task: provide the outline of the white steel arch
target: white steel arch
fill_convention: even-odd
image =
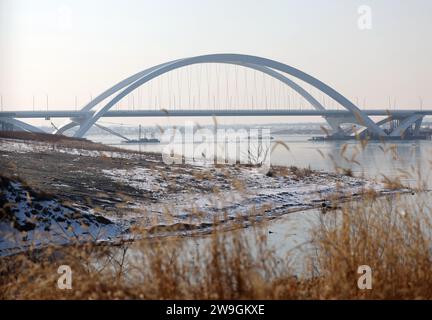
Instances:
[[[73,119],[59,128],[55,133],[60,134],[75,126],[80,125],[79,129],[75,134],[76,137],[82,137],[88,130],[100,117],[125,96],[143,84],[169,71],[189,65],[200,63],[223,63],[239,65],[251,68],[265,73],[287,84],[301,95],[316,109],[324,110],[325,108],[312,96],[305,90],[293,81],[281,74],[275,71],[276,70],[287,73],[304,81],[319,89],[338,102],[349,111],[351,111],[360,124],[365,126],[374,134],[382,137],[386,133],[365,114],[350,101],[335,90],[317,79],[297,69],[282,63],[272,60],[260,57],[240,54],[213,54],[175,60],[152,67],[135,74],[127,78],[108,89],[95,98],[80,110],[83,111],[88,111],[92,109],[104,100],[122,89],[124,89],[107,104],[98,110],[91,118],[85,119]]]
[[[303,88],[295,82],[284,75],[270,68],[258,65],[247,63],[235,63],[225,62],[228,64],[232,64],[241,66],[259,71],[276,79],[289,86],[313,106],[316,110],[325,110],[325,107],[309,93]],[[91,101],[80,110],[83,111],[89,111],[96,106],[102,101],[116,92],[132,84],[145,75],[165,65],[172,63],[171,61],[145,70],[134,75],[120,82],[102,93]],[[73,119],[61,126],[55,132],[55,134],[62,134],[66,131],[76,126],[80,125],[79,119]]]

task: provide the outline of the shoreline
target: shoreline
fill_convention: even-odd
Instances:
[[[112,245],[118,240],[134,241],[130,234],[130,229],[140,227],[153,237],[164,237],[172,235],[190,236],[210,234],[215,225],[224,224],[227,231],[232,229],[227,222],[235,221],[238,227],[246,228],[251,221],[271,220],[290,213],[319,208],[331,210],[344,201],[360,199],[367,192],[374,192],[377,196],[411,191],[407,189],[389,189],[384,183],[338,174],[299,168],[272,167],[272,175],[259,174],[252,168],[244,166],[194,167],[187,165],[168,166],[163,163],[160,155],[119,149],[98,144],[92,149],[93,142],[85,141],[86,148],[81,150],[75,141],[69,146],[67,141],[60,144],[53,142],[0,138],[0,165],[10,173],[9,178],[20,177],[31,190],[53,196],[60,205],[66,205],[75,215],[100,217],[109,221],[102,227],[113,224],[118,230],[108,239],[97,239]],[[50,231],[52,223],[48,223],[42,227]],[[35,218],[39,217],[41,213],[35,212]],[[90,239],[83,235],[83,242]]]

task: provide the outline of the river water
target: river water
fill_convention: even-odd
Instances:
[[[432,141],[394,141],[386,143],[378,142],[369,142],[366,146],[357,141],[309,141],[312,135],[273,135],[272,144],[282,141],[290,149],[288,150],[279,144],[271,154],[271,163],[275,165],[306,167],[327,171],[335,171],[337,167],[351,169],[356,176],[361,175],[376,179],[401,177],[404,184],[415,187],[421,182],[429,188],[431,187],[430,170],[432,166]],[[294,248],[310,240],[310,230],[320,219],[322,215],[321,210],[308,210],[291,213],[277,218],[262,226],[268,234],[268,243],[282,258],[289,251],[291,255],[298,256],[297,260],[292,267],[300,273],[303,268],[301,256],[303,251],[295,252]],[[156,152],[160,153],[166,144],[122,144],[119,139],[108,136],[88,136],[89,139],[119,147],[143,151]],[[426,202],[430,205],[429,192],[425,193],[405,196],[407,201],[417,204]],[[204,238],[191,240],[196,247],[209,240]],[[251,233],[245,228],[246,235],[252,237]]]
[[[337,167],[351,169],[355,174],[375,178],[381,176],[394,177],[404,174],[403,181],[414,186],[418,181],[418,170],[421,174],[422,180],[430,184],[429,174],[432,164],[432,141],[427,140],[409,141],[393,141],[385,143],[377,141],[371,141],[363,147],[359,141],[309,141],[312,135],[273,135],[272,145],[278,144],[271,154],[271,163],[275,165],[290,166],[297,166],[302,168],[309,167],[313,169],[328,171],[335,171]],[[96,135],[88,137],[89,139],[118,147],[141,151],[161,153],[168,143],[152,144],[129,144],[121,143],[120,139],[109,135]],[[281,140],[289,149],[277,143]],[[345,153],[341,154],[342,148],[346,148]],[[191,145],[191,142],[186,141],[186,145]],[[406,171],[410,172],[408,176]]]

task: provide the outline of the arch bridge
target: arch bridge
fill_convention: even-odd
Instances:
[[[234,116],[257,115],[264,116],[285,115],[300,116],[317,115],[324,117],[332,130],[332,135],[336,137],[346,137],[354,134],[354,130],[343,129],[343,124],[353,124],[366,128],[361,134],[363,137],[378,138],[401,138],[407,135],[416,136],[419,132],[424,116],[432,114],[432,112],[420,110],[396,110],[392,111],[380,110],[362,110],[347,98],[328,85],[314,77],[300,70],[281,62],[257,56],[238,54],[210,54],[174,60],[141,71],[123,80],[101,93],[89,102],[80,111],[30,111],[0,112],[0,121],[4,127],[13,126],[27,131],[42,132],[42,130],[26,123],[18,118],[47,117],[70,117],[69,121],[55,130],[54,134],[64,134],[67,130],[78,127],[74,134],[75,137],[83,137],[94,124],[102,117],[117,116],[162,116],[167,114],[161,111],[140,110],[132,111],[117,111],[111,110],[116,104],[129,94],[148,82],[169,72],[191,65],[207,63],[217,63],[242,66],[265,74],[279,81],[296,92],[306,100],[313,108],[312,110],[273,110],[269,109],[233,110],[196,110],[170,111],[169,116],[181,116],[224,115]],[[310,93],[294,80],[299,80],[315,88],[338,103],[345,110],[329,110]],[[374,115],[387,116],[379,122],[375,122],[369,117]],[[385,129],[382,126],[390,124],[389,128]]]

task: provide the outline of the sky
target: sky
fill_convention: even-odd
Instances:
[[[356,103],[369,108],[387,108],[389,103],[406,108],[432,107],[432,40],[432,1],[428,0],[327,0],[235,0],[164,0],[158,1],[140,0],[74,0],[69,1],[37,0],[0,0],[0,92],[3,110],[43,109],[48,104],[49,109],[62,109],[82,106],[90,99],[128,76],[151,66],[174,59],[212,53],[241,53],[255,55],[277,60],[300,69],[325,82]],[[370,19],[366,27],[358,26],[364,16],[364,6],[370,9]],[[166,83],[161,95],[172,96]],[[191,72],[195,79],[201,71],[195,67]],[[177,89],[177,101],[187,85],[183,84],[183,89]],[[150,96],[156,94],[154,88],[146,103],[155,103]],[[260,79],[256,85],[261,91],[264,79]],[[185,71],[176,79],[185,82]],[[168,76],[159,81],[176,81]],[[130,107],[131,101],[124,101],[125,105]],[[146,93],[141,90],[141,101]],[[248,73],[249,81],[254,76]],[[232,87],[232,81],[225,80]]]

